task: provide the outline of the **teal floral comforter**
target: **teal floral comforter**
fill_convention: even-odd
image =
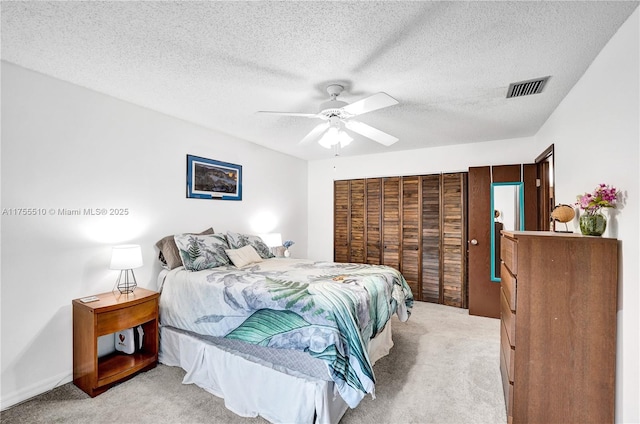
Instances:
[[[341,396],[350,407],[355,407],[366,394],[374,392],[374,375],[367,351],[368,341],[382,331],[392,315],[396,313],[401,321],[406,321],[409,317],[413,301],[412,293],[403,276],[391,267],[274,258],[239,269],[230,265],[196,272],[185,271],[180,267],[169,272],[163,286],[160,301],[161,324],[202,334],[236,339],[262,346],[301,350],[325,361]]]

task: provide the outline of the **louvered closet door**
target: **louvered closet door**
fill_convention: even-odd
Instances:
[[[381,264],[381,210],[382,188],[382,178],[365,179],[366,194],[366,263],[377,265]]]
[[[382,179],[383,185],[383,189],[382,238],[383,247],[382,258],[382,264],[393,267],[394,268],[400,270],[400,201],[400,177],[387,177]]]
[[[348,243],[349,231],[349,181],[334,181],[334,262],[348,262],[349,258],[349,247]]]
[[[442,303],[452,306],[466,307],[466,282],[467,278],[466,265],[466,225],[463,225],[466,221],[466,174],[458,173],[454,174],[442,174],[442,204],[441,213],[443,230],[442,231],[442,239],[443,295]]]
[[[420,177],[416,176],[402,177],[402,195],[401,199],[402,229],[401,237],[402,241],[401,264],[401,271],[414,294],[418,295],[421,293],[420,280],[421,263],[420,265],[421,222],[420,215],[421,211],[420,204]]]
[[[365,180],[350,180],[350,202],[349,206],[350,212],[349,216],[350,220],[349,225],[349,253],[348,262],[359,263],[365,263]]]
[[[467,204],[467,173],[452,174],[378,178],[343,181],[336,181],[334,185],[335,218],[334,241],[334,260],[338,262],[350,262],[388,265],[401,271],[412,289],[415,299],[461,307],[467,307],[467,253],[466,248]]]
[[[440,303],[442,295],[440,280],[441,280],[441,246],[440,188],[441,175],[427,175],[422,177],[422,300],[434,303]]]

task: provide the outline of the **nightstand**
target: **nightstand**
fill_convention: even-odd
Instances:
[[[156,366],[158,358],[158,311],[159,293],[137,287],[133,293],[125,294],[111,292],[95,295],[99,300],[85,303],[78,299],[72,300],[73,312],[73,383],[93,398],[112,386],[132,376],[138,372],[147,370]],[[117,351],[101,358],[97,356],[98,337],[113,333],[142,324],[144,332],[142,349],[132,354],[126,354]]]

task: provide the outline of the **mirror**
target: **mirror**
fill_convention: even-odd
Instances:
[[[491,183],[491,209],[492,213],[491,220],[491,233],[490,237],[491,243],[491,281],[500,282],[500,244],[501,230],[505,230],[520,231],[524,230],[524,183],[520,182]]]

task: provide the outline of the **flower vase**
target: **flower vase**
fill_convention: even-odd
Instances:
[[[604,232],[606,228],[606,217],[602,214],[598,212],[593,214],[587,213],[580,216],[579,220],[580,230],[583,235],[596,236],[601,236]]]
[[[285,249],[284,253],[284,257],[287,258],[291,257],[290,256],[290,253],[288,249]]]

